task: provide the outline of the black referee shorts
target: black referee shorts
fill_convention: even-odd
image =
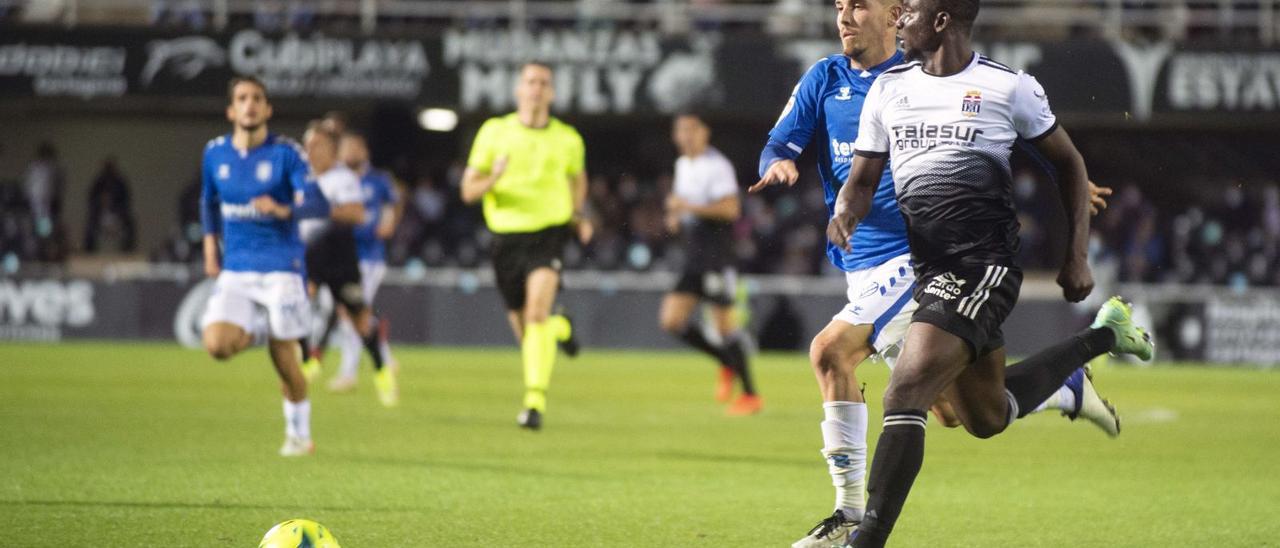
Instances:
[[[562,268],[562,258],[565,246],[571,237],[571,232],[568,225],[559,225],[534,232],[524,233],[495,233],[491,249],[496,283],[507,309],[513,311],[523,310],[526,298],[526,286],[528,275],[538,268],[550,268],[558,273]]]
[[[911,321],[934,325],[964,340],[969,346],[975,359],[1004,346],[1002,325],[1015,305],[1020,291],[1022,272],[1016,266],[989,265],[985,266],[959,266],[948,269],[939,269],[926,275],[918,275],[914,298],[918,304]]]
[[[335,226],[328,229],[306,248],[305,261],[308,280],[319,286],[327,287],[336,302],[341,304],[353,313],[360,312],[365,306],[354,236],[349,228]]]
[[[735,303],[736,280],[736,270],[730,266],[718,269],[701,269],[695,268],[683,270],[673,290],[674,293],[683,293],[692,294],[720,306],[731,306]]]

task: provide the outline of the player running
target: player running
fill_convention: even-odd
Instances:
[[[1131,323],[1129,307],[1116,297],[1105,303],[1091,328],[1006,369],[1001,325],[1017,301],[1022,275],[1014,260],[1018,245],[1018,224],[1011,194],[1010,153],[1017,138],[1028,140],[1055,168],[1069,223],[1069,252],[1057,279],[1068,301],[1079,302],[1093,289],[1087,258],[1090,201],[1086,165],[1064,130],[1059,127],[1042,87],[1029,75],[1011,70],[973,51],[968,38],[980,4],[975,0],[904,0],[897,23],[910,63],[885,71],[867,91],[848,181],[838,194],[827,233],[831,242],[848,251],[861,219],[868,219],[890,158],[899,207],[906,220],[912,256],[919,281],[913,293],[917,306],[884,397],[884,426],[876,448],[865,515],[849,540],[853,547],[884,546],[922,464],[927,408],[943,394],[967,430],[978,438],[992,437],[1038,406],[1092,358],[1107,352],[1128,353],[1149,360],[1154,349],[1146,333]]]
[[[332,295],[335,307],[350,318],[376,369],[375,383],[380,401],[388,407],[398,404],[398,392],[394,369],[384,367],[376,326],[362,288],[356,245],[355,228],[365,222],[366,216],[359,177],[338,159],[339,135],[322,121],[314,121],[308,126],[304,139],[306,150],[319,186],[333,209],[329,218],[306,220],[301,225],[302,236],[306,246],[307,271],[312,294],[321,287],[327,288]],[[312,356],[303,367],[310,380],[319,374],[320,365],[318,359]]]
[[[836,492],[835,511],[816,525],[795,547],[840,546],[863,516],[868,412],[855,373],[856,367],[872,354],[893,354],[904,335],[917,303],[911,298],[917,283],[909,252],[907,228],[895,200],[892,172],[882,169],[870,208],[855,229],[851,251],[828,243],[827,254],[832,263],[846,273],[849,302],[813,340],[809,355],[823,398],[823,452]],[[750,188],[753,193],[775,184],[795,185],[799,177],[795,160],[810,143],[823,143],[818,155],[819,174],[824,186],[828,213],[832,211],[837,193],[848,176],[860,116],[868,90],[879,75],[905,60],[896,47],[896,20],[902,8],[897,0],[836,1],[837,26],[843,47],[842,53],[820,60],[802,77],[760,156],[761,180]],[[1120,426],[1113,410],[1095,392],[1084,369],[1080,369],[1036,410],[1059,409],[1072,419],[1084,417],[1115,436]],[[960,423],[944,402],[933,409],[943,423],[953,427]],[[1094,201],[1102,208],[1109,189],[1095,189]]]
[[[339,160],[359,176],[366,221],[355,228],[355,240],[364,302],[371,307],[379,287],[386,273],[385,241],[393,235],[403,210],[403,205],[388,173],[371,167],[367,142],[361,134],[349,132],[342,134],[339,149]],[[330,391],[341,392],[353,390],[356,385],[356,379],[363,340],[349,317],[342,317],[341,362],[339,372],[330,380]],[[397,365],[391,353],[386,334],[387,322],[384,317],[376,325],[378,332],[379,351],[385,369],[397,370]]]
[[[540,63],[527,63],[521,68],[515,88],[516,112],[487,120],[476,134],[461,187],[462,200],[469,205],[482,201],[485,221],[493,236],[492,257],[497,285],[508,311],[508,320],[521,346],[525,385],[524,410],[517,416],[519,425],[530,430],[540,430],[558,345],[571,357],[579,351],[570,320],[562,314],[551,314],[559,286],[563,249],[575,229],[581,242],[586,243],[592,236],[592,226],[583,215],[586,191],[585,153],[582,138],[572,127],[549,115],[553,94],[551,67]]]
[[[736,285],[732,225],[740,216],[741,210],[736,176],[732,165],[721,153],[709,145],[710,129],[697,115],[686,114],[676,117],[673,124],[673,139],[680,153],[675,165],[674,185],[666,203],[666,224],[670,234],[681,234],[684,244],[684,265],[675,287],[664,298],[660,313],[661,328],[717,360],[721,367],[715,399],[725,403],[731,399],[735,377],[741,381],[743,394],[725,410],[731,416],[751,415],[760,411],[762,404],[751,379],[743,335],[738,326],[733,305]],[[701,300],[709,301],[720,340],[713,342],[704,336],[702,325],[689,320]]]
[[[316,449],[310,433],[310,404],[307,393],[307,383],[299,367],[298,340],[308,335],[310,310],[302,276],[304,251],[296,220],[307,215],[325,215],[328,205],[306,183],[309,169],[303,153],[294,141],[268,132],[267,123],[273,113],[264,84],[252,77],[236,77],[229,82],[226,115],[233,126],[232,133],[211,140],[203,153],[201,214],[206,275],[217,279],[202,320],[204,347],[217,360],[227,360],[253,344],[266,338],[270,356],[283,385],[286,438],[279,454],[290,457],[311,454]]]

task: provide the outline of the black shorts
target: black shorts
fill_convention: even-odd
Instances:
[[[562,257],[564,249],[571,236],[571,231],[566,224],[528,233],[495,233],[491,250],[496,283],[507,309],[513,311],[523,310],[526,297],[526,284],[529,274],[540,268],[550,268],[558,273],[562,268]]]
[[[1016,266],[958,266],[947,270],[939,269],[926,275],[919,274],[914,297],[919,306],[912,316],[912,322],[922,322],[936,326],[964,340],[969,346],[975,359],[1004,346],[1001,326],[1015,305],[1020,291],[1022,272]]]
[[[687,269],[681,272],[680,276],[672,292],[683,293],[696,295],[717,305],[724,306],[731,306],[735,303],[736,280],[736,272],[731,266],[716,270],[696,269]]]
[[[331,227],[333,230],[327,231],[306,247],[305,260],[308,280],[319,286],[328,288],[336,303],[340,303],[352,313],[361,311],[365,306],[354,236],[349,229],[345,229],[345,234],[337,227]]]

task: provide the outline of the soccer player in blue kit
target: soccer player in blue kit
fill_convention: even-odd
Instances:
[[[309,167],[298,143],[267,131],[267,123],[272,113],[265,86],[254,77],[235,77],[228,86],[229,102],[225,115],[233,125],[233,133],[210,140],[203,154],[201,211],[206,275],[216,280],[202,320],[204,347],[215,360],[226,360],[266,338],[270,356],[283,385],[286,439],[279,452],[283,456],[302,456],[315,452],[310,431],[310,406],[305,379],[300,368],[299,339],[309,334],[310,308],[303,279],[304,251],[297,224],[299,217],[327,215],[328,205],[308,181]]]
[[[849,302],[813,340],[809,355],[823,398],[823,452],[836,492],[835,511],[793,545],[797,547],[842,546],[848,535],[863,518],[866,463],[867,408],[854,372],[858,364],[876,353],[888,359],[903,338],[917,304],[913,299],[915,279],[905,224],[896,201],[891,169],[885,166],[869,212],[855,228],[850,252],[828,243],[827,254],[832,263],[846,273]],[[818,61],[802,77],[770,135],[760,159],[760,180],[749,190],[756,193],[771,185],[794,185],[799,177],[795,160],[809,144],[819,144],[818,167],[830,216],[837,194],[849,174],[864,98],[878,75],[905,60],[896,47],[896,22],[902,10],[899,0],[836,0],[834,5],[843,52]],[[1113,408],[1095,393],[1086,371],[1081,369],[1036,410],[1058,409],[1072,419],[1084,417],[1114,437],[1120,426]],[[945,424],[953,427],[961,424],[941,398],[932,410]],[[1093,207],[1101,208],[1110,189],[1091,187]]]

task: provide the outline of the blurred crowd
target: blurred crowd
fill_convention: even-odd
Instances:
[[[37,145],[32,159],[18,179],[0,179],[0,270],[13,271],[23,262],[58,263],[66,261],[74,246],[63,213],[66,196],[66,177],[56,148],[51,143],[43,142]],[[120,252],[129,253],[136,249],[137,230],[131,204],[130,187],[112,156],[102,160],[100,169],[88,186],[87,197],[87,215],[82,238],[77,248],[87,253],[96,253],[104,239],[113,241]]]
[[[1202,201],[1177,208],[1159,208],[1136,186],[1127,186],[1119,190],[1113,201],[1112,211],[1101,219],[1097,231],[1105,244],[1104,248],[1110,259],[1117,263],[1120,280],[1138,282],[1207,283],[1241,288],[1252,286],[1280,286],[1280,186],[1273,182],[1249,184],[1235,181],[1224,181],[1209,187]]]
[[[1138,184],[1118,183],[1108,209],[1094,220],[1095,260],[1112,264],[1120,281],[1199,283],[1236,286],[1280,286],[1280,183],[1224,181],[1199,185],[1196,198],[1158,206]],[[84,196],[69,196],[58,151],[49,143],[36,144],[25,170],[16,177],[0,178],[0,269],[11,271],[23,263],[63,263],[72,252],[88,254],[102,251],[135,252],[137,237],[128,179],[112,157],[103,159]],[[594,175],[589,184],[589,207],[598,224],[595,238],[589,245],[572,244],[565,258],[569,268],[642,271],[676,269],[683,259],[677,239],[665,231],[663,203],[672,183],[669,174],[646,180],[626,173],[615,176]],[[390,264],[415,269],[439,267],[479,267],[487,264],[490,237],[478,208],[465,206],[458,197],[463,165],[457,162],[440,176],[405,177],[399,186],[406,205],[404,218],[388,246]],[[802,181],[796,188],[743,196],[743,216],[734,226],[740,271],[765,274],[838,275],[825,259],[825,211],[822,188],[814,181]],[[1052,270],[1061,259],[1061,211],[1055,206],[1057,189],[1033,168],[1016,164],[1013,188],[1022,226],[1022,265],[1029,270]],[[153,230],[170,223],[164,244],[143,252],[154,262],[200,262],[199,179],[193,175],[181,194],[172,221],[156,218],[144,219]],[[72,236],[62,212],[67,199],[85,199],[88,205],[83,233]]]

